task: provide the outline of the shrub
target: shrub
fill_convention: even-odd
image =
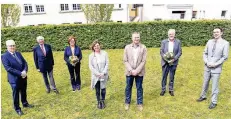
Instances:
[[[33,46],[37,44],[36,37],[40,35],[44,36],[46,43],[51,44],[54,51],[62,51],[68,45],[67,42],[68,36],[73,35],[77,38],[77,44],[83,49],[88,49],[93,40],[98,39],[102,42],[104,48],[109,49],[117,49],[124,48],[125,44],[131,43],[131,33],[135,31],[140,32],[141,36],[141,42],[148,47],[160,47],[160,43],[163,39],[167,38],[167,33],[168,29],[176,29],[176,37],[181,40],[183,46],[201,46],[205,45],[208,39],[212,38],[212,32],[215,27],[220,27],[224,29],[224,33],[223,37],[230,42],[231,40],[230,34],[231,34],[231,20],[199,20],[197,21],[157,21],[137,23],[112,23],[84,24],[53,25],[35,26],[31,26],[11,28],[4,28],[1,30],[2,40],[1,47],[2,45],[2,51],[6,51],[5,41],[11,39],[15,40],[18,50],[24,52],[32,51]]]

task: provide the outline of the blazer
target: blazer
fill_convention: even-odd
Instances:
[[[101,50],[100,52],[100,56],[98,60],[99,60],[101,61],[97,61],[97,59],[94,53],[94,52],[89,55],[89,68],[91,71],[91,87],[93,90],[96,84],[98,80],[99,81],[99,78],[95,75],[99,75],[100,73],[104,73],[104,77],[101,79],[104,79],[104,81],[100,81],[101,82],[100,85],[101,89],[102,89],[106,88],[106,84],[108,79],[108,74],[109,62],[108,55],[106,51]]]
[[[134,61],[133,44],[128,44],[130,45],[126,45],[124,52],[123,61],[125,65],[125,74],[126,76],[130,76],[131,74],[130,70],[136,70],[138,72],[138,76],[144,76],[145,74],[145,66],[147,54],[147,49],[145,45],[141,44],[139,44],[139,48],[137,62],[135,63]]]
[[[179,59],[182,54],[182,51],[181,44],[180,40],[176,39],[172,42],[174,42],[173,50],[174,56],[174,60],[173,65],[178,65],[178,63]],[[168,52],[168,48],[169,40],[167,39],[163,40],[162,39],[160,51],[161,59],[161,66],[163,66],[168,62],[166,61],[165,61],[163,57],[165,53],[166,54]]]
[[[68,45],[65,49],[64,54],[64,60],[65,60],[67,65],[71,65],[72,66],[70,63],[69,58],[69,56],[73,56],[72,55],[71,47],[69,46]],[[75,49],[74,54],[74,55],[78,57],[79,59],[79,64],[82,58],[82,53],[80,47],[79,48],[76,44],[74,51]]]
[[[53,56],[52,49],[50,45],[48,44],[44,44],[44,45],[46,52],[46,56],[44,56],[44,55],[40,46],[40,45],[35,46],[33,49],[34,62],[36,67],[36,68],[40,70],[40,72],[47,72],[45,71],[51,72],[49,71],[53,70],[54,61]]]
[[[203,60],[205,64],[204,66],[204,70],[207,71],[211,71],[211,73],[221,73],[222,69],[222,66],[224,62],[228,59],[229,49],[230,43],[223,39],[218,39],[215,50],[214,51],[214,55],[213,53],[213,52],[212,52],[215,41],[214,39],[210,39],[207,43],[204,50],[203,55]],[[213,68],[208,67],[207,64],[209,62],[214,63],[215,65],[215,67]]]
[[[24,71],[28,72],[28,67],[27,63],[23,57],[20,52],[15,52],[18,58],[22,63],[23,64],[19,64],[18,62],[12,54],[8,51],[6,51],[1,57],[2,63],[4,67],[7,72],[8,83],[9,82],[11,84],[16,84],[21,80],[22,80],[21,76],[21,72]]]

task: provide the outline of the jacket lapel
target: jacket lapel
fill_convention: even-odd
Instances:
[[[9,60],[13,59],[14,63],[15,61],[17,65],[18,63],[18,62],[14,56],[8,51],[7,51],[9,58]],[[16,51],[15,53],[20,61],[22,62],[21,60],[21,56],[20,58],[19,56]]]
[[[139,44],[138,51],[137,63],[139,60],[140,62],[141,56],[143,56],[141,50],[142,52],[142,48],[141,44]]]
[[[165,44],[165,50],[166,48],[165,53],[169,52],[168,51],[169,43],[168,39]]]
[[[44,48],[46,49],[44,49],[46,53],[46,57],[48,53],[48,48],[46,44],[44,44]]]
[[[173,51],[173,52],[175,56],[178,46],[178,44],[176,40],[174,38],[174,44],[173,48],[174,46]]]

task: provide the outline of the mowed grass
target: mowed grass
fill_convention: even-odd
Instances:
[[[27,94],[29,103],[35,105],[35,107],[31,109],[22,108],[22,110],[25,114],[20,118],[35,119],[57,119],[94,118],[105,118],[109,119],[128,118],[132,119],[137,118],[169,118],[173,119],[186,118],[184,119],[193,118],[202,118],[206,119],[208,118],[213,119],[217,118],[224,119],[231,118],[231,52],[230,52],[228,61],[225,62],[219,84],[220,90],[218,101],[218,105],[214,110],[209,110],[208,107],[210,103],[211,91],[211,81],[209,86],[208,98],[206,101],[198,103],[196,100],[200,94],[203,81],[203,69],[204,67],[202,57],[204,47],[183,47],[183,52],[176,72],[174,89],[175,93],[174,98],[167,93],[163,97],[159,96],[161,89],[161,76],[162,74],[160,62],[159,48],[148,48],[148,55],[146,65],[146,74],[143,81],[144,97],[144,109],[141,113],[137,110],[136,99],[136,87],[134,82],[133,86],[132,95],[132,100],[130,108],[127,112],[124,109],[124,102],[126,82],[124,72],[124,65],[122,60],[123,56],[123,49],[105,50],[108,52],[110,61],[109,67],[110,79],[107,86],[106,105],[108,106],[102,110],[96,109],[96,103],[95,90],[90,90],[90,71],[88,67],[88,57],[91,52],[90,50],[86,50],[82,51],[83,55],[83,59],[81,63],[81,75],[82,87],[81,91],[73,92],[72,91],[70,83],[68,70],[63,58],[63,52],[54,52],[55,65],[54,68],[54,76],[56,83],[56,85],[60,92],[57,96],[53,91],[50,95],[46,93],[42,75],[37,72],[33,60],[33,56],[32,52],[22,53],[28,63],[29,68]],[[2,105],[1,106],[2,118],[19,118],[13,109],[11,88],[6,78],[6,72],[2,66],[1,80],[2,86],[1,91],[2,95],[1,100]]]

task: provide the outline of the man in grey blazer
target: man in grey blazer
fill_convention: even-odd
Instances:
[[[175,36],[175,29],[170,29],[169,28],[168,35],[169,38],[162,41],[161,44],[160,53],[161,57],[162,75],[162,81],[161,86],[162,84],[162,90],[160,94],[160,96],[164,96],[164,95],[166,91],[166,86],[168,73],[170,72],[169,90],[170,95],[173,96],[174,96],[174,87],[173,89],[174,83],[174,79],[175,73],[178,63],[179,59],[182,54],[181,44],[180,40],[176,39]],[[174,58],[172,60],[168,61],[165,60],[164,55],[168,52],[172,52],[174,54]]]
[[[209,40],[207,43],[203,53],[204,67],[204,81],[203,83],[201,95],[199,99],[196,100],[199,102],[206,100],[206,94],[208,89],[210,78],[212,81],[212,92],[211,103],[209,107],[209,109],[212,109],[216,107],[217,105],[217,100],[219,89],[218,87],[219,83],[219,79],[222,69],[223,62],[227,60],[229,52],[229,42],[228,42],[222,38],[222,36],[223,32],[221,28],[215,28],[213,31],[213,36],[214,38]]]
[[[131,100],[132,88],[134,80],[135,79],[137,91],[137,106],[138,110],[142,111],[143,109],[143,88],[142,86],[143,82],[143,78],[145,74],[145,66],[147,54],[147,51],[146,46],[140,43],[140,34],[136,32],[135,31],[132,35],[132,40],[133,42],[125,47],[123,60],[125,65],[126,82],[125,97],[125,110],[128,110]]]

